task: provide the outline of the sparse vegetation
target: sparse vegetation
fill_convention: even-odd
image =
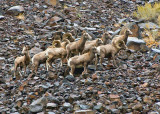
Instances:
[[[156,2],[158,3],[156,3],[153,5],[149,3],[145,3],[145,5],[143,6],[139,6],[137,7],[137,11],[133,13],[133,16],[139,19],[142,19],[157,22],[155,23],[160,23],[157,21],[160,21],[159,17],[160,18],[159,16],[160,12],[160,3]]]
[[[154,4],[153,5],[149,3],[145,3],[145,5],[143,6],[138,6],[137,8],[137,12],[136,10],[133,14],[133,16],[139,19],[143,19],[144,20],[153,22],[159,25],[160,25],[160,2],[158,2]],[[146,27],[144,31],[144,32],[149,35],[146,37],[144,37],[144,39],[149,47],[153,46],[151,45],[155,45],[158,46],[159,45],[158,40],[158,39],[160,36],[159,31],[157,30],[150,30],[148,26],[146,24]]]

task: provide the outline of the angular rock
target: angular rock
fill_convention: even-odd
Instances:
[[[75,77],[71,75],[68,75],[65,77],[68,81],[73,82],[75,81]]]
[[[52,109],[57,108],[58,105],[54,103],[47,103],[47,109]]]
[[[96,113],[92,110],[78,110],[73,113],[74,114],[94,114]]]
[[[141,27],[139,28],[143,28],[143,29],[147,27],[147,29],[159,29],[160,28],[157,24],[150,22],[146,23],[143,23],[137,24]]]
[[[144,106],[140,103],[135,104],[132,108],[134,110],[142,111],[143,107]]]
[[[42,111],[43,110],[43,106],[41,105],[34,105],[30,106],[30,109],[29,110],[33,113],[37,113]]]
[[[20,13],[24,13],[24,8],[21,6],[14,6],[12,7],[7,10],[7,14],[9,14],[15,16],[19,15]]]
[[[2,15],[0,15],[0,20],[4,20],[6,18]]]
[[[142,40],[135,37],[128,37],[127,44],[128,49],[130,49],[136,51],[140,51],[145,52],[149,50],[149,49],[146,45],[146,43]]]

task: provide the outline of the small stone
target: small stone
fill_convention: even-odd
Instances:
[[[95,81],[97,78],[98,80],[97,74],[93,74],[92,76],[92,80]]]
[[[48,109],[52,109],[57,108],[57,104],[53,103],[47,103],[47,107]]]
[[[41,105],[34,105],[30,106],[30,111],[33,113],[41,112],[43,110],[43,106]]]
[[[71,75],[68,75],[65,77],[68,81],[73,82],[75,81],[75,77]]]
[[[144,104],[145,103],[152,104],[152,101],[150,96],[144,96],[143,99]]]
[[[117,94],[110,94],[109,97],[111,101],[120,100],[120,96]]]
[[[71,106],[71,104],[66,102],[63,104],[64,109],[65,108],[70,108]]]
[[[94,114],[96,113],[92,110],[78,110],[73,113],[75,114]]]
[[[160,102],[158,102],[153,105],[155,106],[153,106],[156,111],[160,112]]]
[[[104,111],[104,107],[103,107],[102,103],[98,103],[95,107],[94,105],[94,109],[100,112],[103,112]]]
[[[132,108],[134,110],[142,111],[143,107],[144,106],[140,103],[135,104]]]
[[[6,18],[2,15],[0,15],[0,20],[4,20]]]
[[[91,108],[87,105],[82,105],[84,104],[80,105],[80,107],[83,111],[84,110]]]
[[[149,84],[147,83],[143,83],[145,84],[140,85],[145,88],[146,86],[147,88]]]

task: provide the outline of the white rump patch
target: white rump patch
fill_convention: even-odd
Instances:
[[[100,47],[95,48],[97,49],[97,54],[100,55]]]
[[[68,61],[68,66],[70,66],[70,63],[72,59],[70,57]]]

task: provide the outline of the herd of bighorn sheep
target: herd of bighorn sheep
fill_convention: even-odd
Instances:
[[[126,43],[127,41],[128,35],[129,35],[133,34],[132,33],[127,27],[120,32],[122,33],[120,35],[116,35],[111,42],[111,35],[106,31],[103,32],[102,38],[98,38],[94,40],[90,40],[93,38],[85,31],[83,31],[80,40],[76,41],[73,38],[71,33],[65,33],[62,38],[62,39],[53,41],[52,46],[49,46],[46,50],[36,54],[30,59],[29,49],[28,46],[24,46],[22,52],[23,56],[17,57],[14,62],[14,76],[16,75],[17,67],[20,67],[20,69],[24,68],[24,75],[26,72],[26,68],[29,64],[31,60],[32,62],[32,73],[37,73],[38,68],[40,64],[45,64],[45,65],[47,72],[51,66],[52,68],[52,62],[57,59],[60,58],[62,63],[58,64],[62,67],[65,61],[67,61],[67,65],[71,69],[69,73],[72,75],[74,74],[75,68],[82,67],[84,67],[84,72],[83,70],[82,75],[86,73],[87,73],[87,68],[89,64],[94,62],[97,69],[97,65],[100,58],[100,64],[102,67],[102,63],[104,59],[104,58],[108,58],[108,64],[112,58],[114,66],[117,67],[117,65],[115,59],[115,55],[122,49],[127,49]]]

